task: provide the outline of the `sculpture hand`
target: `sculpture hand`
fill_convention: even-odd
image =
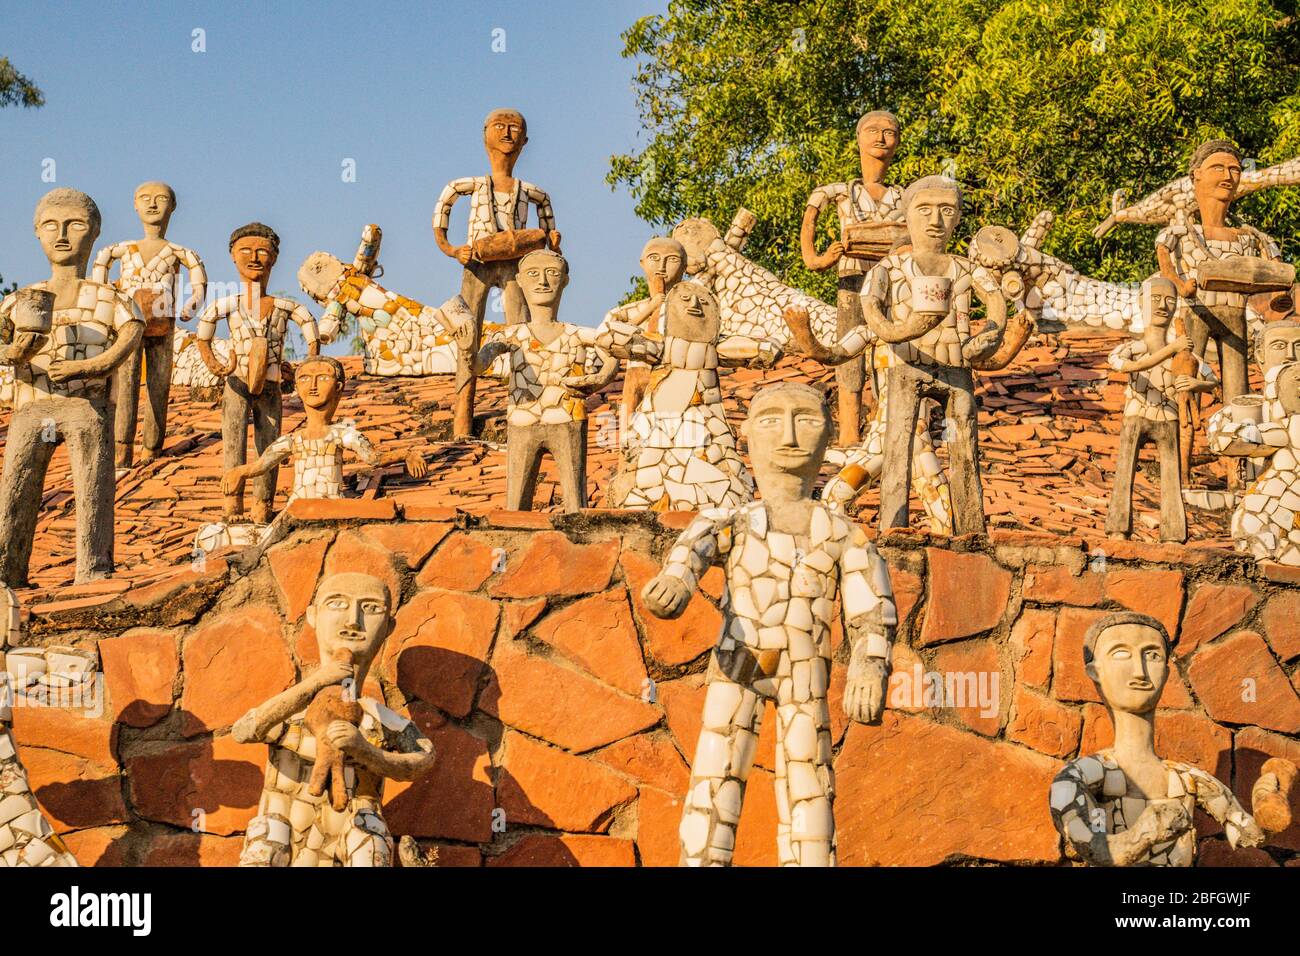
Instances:
[[[865,723],[877,721],[883,713],[888,676],[888,669],[883,659],[866,655],[866,641],[859,641],[853,652],[848,669],[844,700],[845,713],[850,719]]]
[[[211,362],[205,358],[205,364],[211,373],[218,378],[224,378],[234,373],[237,366],[237,361],[232,353],[230,357],[224,365],[216,357],[214,352]]]
[[[553,229],[548,234],[548,242],[551,249],[556,252],[560,252],[561,234],[558,230]]]
[[[475,334],[475,328],[473,323],[467,320],[459,323],[452,329],[452,336],[459,350],[468,352],[473,349]]]
[[[245,481],[245,475],[243,466],[237,466],[227,471],[223,476],[220,484],[223,495],[234,495],[242,491]]]
[[[1180,835],[1192,827],[1193,820],[1181,801],[1176,799],[1151,800],[1140,816],[1137,827],[1152,838],[1153,843]]]
[[[671,619],[678,617],[684,610],[689,602],[691,593],[685,582],[675,576],[660,574],[646,584],[642,592],[642,599],[649,611],[657,617]]]
[[[423,456],[419,451],[414,449],[407,453],[404,464],[406,472],[409,476],[417,479],[426,477],[428,473],[428,468]]]
[[[88,360],[67,360],[55,358],[50,361],[47,372],[49,379],[54,382],[61,383],[93,376],[95,372],[95,366]]]
[[[1190,352],[1192,349],[1192,342],[1190,336],[1184,335],[1176,337],[1170,344],[1175,353],[1182,352]]]
[[[454,247],[453,254],[454,258],[463,265],[466,265],[470,260],[472,256],[472,247],[468,244]]]
[[[831,243],[822,255],[818,259],[816,267],[818,271],[837,265],[844,255],[844,247],[842,241],[836,240]]]
[[[42,340],[46,337],[44,333],[27,331],[15,332],[12,344],[0,351],[0,364],[8,365],[27,364],[43,344]]]
[[[328,725],[325,732],[325,740],[337,750],[347,754],[354,754],[358,751],[364,749],[368,743],[357,727],[343,720],[335,720]]]
[[[352,664],[335,660],[329,660],[322,663],[312,674],[313,683],[319,688],[342,684],[355,678],[355,670]]]
[[[1191,375],[1178,375],[1175,379],[1175,390],[1181,394],[1195,390],[1197,386],[1201,384],[1201,380]]]
[[[1194,279],[1188,278],[1178,283],[1178,290],[1181,297],[1185,299],[1190,299],[1194,297],[1197,290],[1197,285]]]
[[[829,358],[830,352],[814,336],[811,329],[811,318],[806,308],[791,306],[784,310],[783,317],[792,334],[792,340],[800,351],[820,361],[824,361]]]

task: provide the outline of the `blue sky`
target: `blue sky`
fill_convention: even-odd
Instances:
[[[382,285],[434,306],[459,291],[460,267],[435,247],[430,222],[437,193],[451,178],[488,172],[481,136],[483,117],[498,105],[519,108],[528,117],[530,138],[515,174],[549,191],[573,277],[560,315],[572,323],[592,325],[624,294],[650,228],[635,217],[631,196],[604,183],[610,154],[637,149],[640,136],[631,84],[634,62],[620,58],[620,33],[642,15],[663,11],[664,0],[573,0],[569,2],[371,2],[190,3],[179,4],[75,3],[5,4],[0,52],[41,87],[48,103],[41,110],[0,109],[0,275],[23,284],[45,278],[48,269],[30,227],[34,203],[53,184],[83,189],[95,198],[105,219],[100,243],[140,236],[131,198],[139,182],[160,178],[173,184],[181,200],[168,236],[200,251],[215,282],[236,279],[226,248],[230,230],[254,218],[268,223],[282,236],[281,257],[271,284],[304,300],[294,276],[305,255],[320,248],[350,262],[364,224],[375,221],[384,229]],[[468,199],[461,199],[453,214],[451,239],[463,242]],[[193,30],[205,30],[206,53],[193,52]],[[42,181],[45,160],[55,161],[56,184]],[[355,160],[356,182],[343,182],[344,160]]]

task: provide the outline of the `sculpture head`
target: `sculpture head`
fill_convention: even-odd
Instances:
[[[1256,358],[1262,369],[1266,372],[1275,367],[1292,362],[1300,362],[1300,321],[1293,319],[1286,319],[1265,324],[1256,342]]]
[[[317,251],[307,257],[300,268],[297,275],[300,286],[306,294],[319,304],[324,305],[329,301],[331,294],[344,274],[346,268],[341,260],[328,253]]]
[[[165,234],[171,215],[177,207],[177,200],[173,189],[166,183],[159,181],[149,181],[137,187],[134,197],[134,208],[142,223],[147,226],[156,226]]]
[[[1169,637],[1162,623],[1148,615],[1127,611],[1108,615],[1095,622],[1085,634],[1083,649],[1086,673],[1093,680],[1106,704],[1113,710],[1137,714],[1151,713],[1156,707],[1169,673]]]
[[[277,259],[280,241],[278,235],[269,227],[259,222],[252,222],[236,229],[231,235],[229,242],[230,254],[240,277],[250,284],[264,284],[268,279]]]
[[[824,392],[804,383],[785,382],[762,387],[750,402],[747,417],[740,430],[746,438],[753,471],[760,488],[768,476],[787,474],[799,477],[803,483],[803,497],[809,495],[824,459],[834,431],[830,410]]]
[[[342,364],[330,356],[316,355],[308,358],[299,364],[295,374],[295,389],[305,407],[323,411],[331,418],[342,396],[346,375]]]
[[[519,155],[527,141],[527,127],[526,120],[520,112],[512,109],[498,109],[492,111],[484,120],[484,143],[489,154],[496,152],[509,157]]]
[[[1178,298],[1177,289],[1172,281],[1161,275],[1157,274],[1147,278],[1142,284],[1140,291],[1140,305],[1146,326],[1161,329],[1167,329],[1176,313]]]
[[[34,216],[34,229],[51,266],[75,266],[83,277],[101,227],[101,216],[97,206],[91,197],[83,192],[61,186],[48,192],[38,201]]]
[[[1275,376],[1272,383],[1276,401],[1279,402],[1286,416],[1300,415],[1300,363],[1293,362],[1277,367],[1269,372],[1268,376]],[[1266,389],[1266,396],[1270,389]]]
[[[658,284],[660,289],[666,291],[681,281],[687,265],[687,253],[681,242],[673,238],[665,237],[654,237],[647,242],[641,255],[640,262],[647,279],[654,279]]]
[[[943,252],[960,221],[962,194],[960,185],[951,178],[935,175],[921,178],[908,186],[901,199],[913,252]]]
[[[865,157],[869,156],[877,160],[887,167],[892,162],[900,141],[900,125],[896,117],[890,111],[876,110],[863,115],[858,121],[855,133],[860,156]]]
[[[318,586],[313,604],[306,611],[307,622],[315,629],[320,661],[337,660],[341,651],[349,652],[356,668],[358,684],[362,681],[371,663],[392,629],[392,596],[384,581],[372,575],[356,572],[335,573],[323,579]]]
[[[1243,169],[1243,157],[1236,145],[1226,140],[1210,140],[1197,147],[1188,165],[1198,206],[1212,200],[1229,205],[1236,197]]]
[[[665,326],[664,331],[666,335],[691,341],[715,343],[720,332],[720,309],[716,298],[708,288],[697,282],[680,282],[666,294]]]
[[[558,309],[563,292],[569,281],[569,271],[567,261],[561,254],[548,249],[540,249],[521,257],[518,268],[518,282],[529,307],[538,306]]]
[[[690,274],[698,276],[707,270],[707,252],[712,243],[721,238],[721,234],[713,223],[704,218],[691,218],[684,221],[674,228],[671,237],[679,242],[685,250],[687,255],[686,271]]]

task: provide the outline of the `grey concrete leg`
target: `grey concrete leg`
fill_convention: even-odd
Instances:
[[[1149,432],[1157,445],[1160,461],[1161,487],[1160,516],[1161,540],[1181,543],[1187,540],[1186,519],[1181,487],[1178,439],[1178,426],[1176,421],[1150,422]]]
[[[502,293],[506,324],[512,325],[528,322],[530,318],[527,302],[517,281],[518,259],[497,264],[501,267],[502,274],[499,278]]]
[[[964,370],[954,370],[948,375],[946,413],[951,424],[947,445],[950,472],[949,479],[955,534],[982,533],[985,529],[982,495],[982,486],[979,473],[978,420],[971,373]],[[889,415],[895,414],[891,405]]]
[[[481,263],[471,262],[464,267],[460,292],[475,320],[475,333],[471,352],[476,355],[481,346],[482,328],[490,286]],[[455,380],[456,390],[456,400],[453,425],[454,437],[467,438],[473,435],[473,414],[475,402],[477,378],[470,374],[470,369],[462,354],[458,352]]]
[[[541,426],[507,426],[507,510],[531,510],[535,493],[536,483],[544,450],[544,433]]]
[[[138,419],[138,405],[142,358],[142,347],[138,345],[136,350],[119,364],[113,374],[111,381],[112,396],[115,407],[113,429],[115,444],[115,461],[118,467],[130,467],[133,461],[133,451]]]
[[[884,455],[881,478],[879,525],[881,529],[909,526],[908,498],[911,476],[913,435],[921,396],[921,386],[913,370],[903,364],[887,370],[887,382],[889,409],[886,423]]]
[[[45,475],[57,442],[43,439],[43,422],[48,420],[53,430],[53,411],[45,401],[25,406],[13,414],[5,439],[3,472],[0,476],[0,581],[12,588],[27,587],[29,566]],[[53,437],[52,430],[46,436]]]
[[[842,447],[848,447],[859,441],[862,394],[865,384],[865,359],[862,354],[835,367],[835,376],[838,396],[839,428],[838,444]],[[837,295],[837,317],[836,324],[837,338],[841,338],[854,328],[864,324],[860,295],[863,276],[847,276],[840,279]]]
[[[1138,459],[1138,453],[1142,442],[1145,420],[1137,416],[1124,416],[1115,466],[1115,482],[1112,491],[1106,524],[1107,534],[1128,536],[1131,532],[1132,518],[1132,487]],[[1175,456],[1175,474],[1177,467],[1177,460]]]
[[[577,512],[587,506],[586,487],[587,421],[569,423],[546,426],[548,431],[545,443],[555,462],[564,498],[565,512]]]
[[[114,523],[114,475],[107,401],[91,402],[80,399],[67,399],[69,406],[60,425],[67,443],[74,487],[76,520],[76,584],[109,576],[113,570]]]
[[[258,457],[280,436],[282,417],[282,398],[278,382],[268,382],[260,395],[256,396],[252,403],[254,426],[254,444]],[[268,513],[273,500],[280,466],[276,466],[263,475],[256,477],[253,484],[255,499],[265,503]]]
[[[247,391],[242,381],[235,376],[228,376],[223,389],[222,410],[223,462],[223,472],[245,464],[247,460],[247,428],[250,404]],[[229,518],[243,512],[243,491],[226,497],[224,515]]]
[[[173,344],[171,336],[158,336],[143,339],[143,348],[146,370],[147,403],[144,410],[143,443],[146,460],[155,457],[160,453],[166,437],[167,411],[172,377],[173,355]]]

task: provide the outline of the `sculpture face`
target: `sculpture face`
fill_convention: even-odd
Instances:
[[[537,253],[525,256],[520,263],[518,274],[518,282],[528,305],[557,308],[568,281],[564,260],[558,255],[546,253]]]
[[[1262,338],[1260,349],[1260,356],[1264,371],[1292,362],[1300,362],[1300,325],[1288,325],[1282,326],[1266,325]]]
[[[857,141],[860,152],[871,156],[887,164],[892,161],[900,142],[900,133],[897,123],[884,114],[866,119],[858,130]]]
[[[341,386],[332,366],[325,362],[307,360],[298,367],[295,378],[296,391],[306,408],[333,410],[340,397]]]
[[[45,254],[52,265],[76,265],[88,262],[98,233],[86,211],[78,206],[61,204],[48,204],[40,210],[37,225],[37,235]]]
[[[149,225],[166,226],[176,205],[172,190],[163,182],[148,182],[137,188],[134,199],[135,210],[142,223]]]
[[[1198,203],[1211,198],[1224,203],[1231,203],[1236,195],[1242,172],[1241,162],[1232,154],[1225,151],[1210,154],[1192,174],[1194,190]]]
[[[512,110],[499,110],[489,115],[484,127],[484,143],[489,152],[499,152],[509,156],[518,153],[527,141],[526,122],[521,114]]]
[[[960,220],[960,202],[957,194],[951,190],[940,188],[920,189],[911,200],[906,212],[906,220],[910,238],[917,249],[942,249],[946,246]]]
[[[1284,410],[1289,415],[1300,415],[1300,363],[1294,363],[1280,373],[1277,380],[1278,398]]]
[[[644,248],[640,261],[645,275],[659,277],[665,289],[680,282],[685,272],[687,255],[681,243],[671,239],[657,237],[649,241]]]
[[[720,310],[717,300],[707,288],[695,282],[681,282],[673,287],[667,295],[665,334],[692,341],[715,343],[720,330]]]
[[[767,475],[785,473],[799,475],[810,483],[816,478],[832,436],[832,423],[823,402],[809,388],[778,388],[759,392],[751,403],[748,417],[741,429],[747,440],[754,473],[760,484]]]
[[[1109,627],[1098,636],[1091,661],[1086,665],[1086,673],[1098,684],[1103,700],[1115,710],[1140,714],[1154,710],[1163,690],[1168,674],[1168,658],[1163,639],[1159,632],[1144,624],[1126,623]]]
[[[1142,285],[1140,299],[1144,317],[1148,325],[1158,328],[1167,328],[1172,320],[1176,310],[1178,298],[1177,292],[1172,282],[1162,277],[1148,279]]]
[[[344,265],[339,259],[325,252],[313,252],[304,262],[298,273],[298,280],[303,291],[318,303],[324,304],[344,272]]]
[[[249,283],[256,284],[268,278],[277,258],[275,247],[269,239],[259,236],[245,236],[236,241],[231,249],[231,257],[241,278]]]
[[[330,576],[320,583],[315,602],[308,610],[307,619],[316,632],[320,659],[324,661],[334,660],[341,649],[349,651],[360,675],[364,674],[392,627],[390,598],[383,582],[376,577],[360,573],[341,573]]]

